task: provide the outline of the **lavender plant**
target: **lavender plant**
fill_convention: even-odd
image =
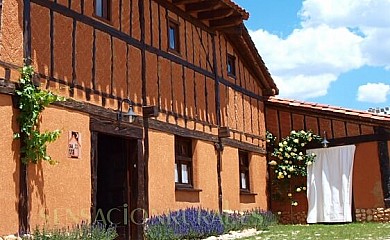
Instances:
[[[52,229],[47,229],[43,228],[41,229],[37,228],[32,235],[32,239],[37,240],[76,240],[74,239],[81,240],[113,240],[118,236],[114,226],[108,227],[100,223],[89,224],[85,222],[77,225],[72,228]]]
[[[248,228],[265,229],[270,225],[277,222],[275,215],[274,216],[271,212],[258,209],[241,213],[227,213],[219,214],[219,213],[198,208],[187,208],[187,209],[175,211],[170,213],[152,217],[146,222],[145,233],[146,239],[152,240],[185,239],[198,239],[205,238],[209,236],[214,236],[229,232],[233,230],[242,230]]]

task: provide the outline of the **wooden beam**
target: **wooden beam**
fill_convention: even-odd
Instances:
[[[200,0],[173,0],[172,3],[176,5],[181,5],[195,3],[202,1]]]
[[[211,10],[198,13],[198,19],[203,20],[210,20],[219,19],[231,16],[234,12],[234,10],[230,8],[227,8],[223,9]]]
[[[198,3],[194,3],[185,5],[186,12],[190,12],[188,13],[195,12],[199,12],[211,10],[216,9],[220,6],[221,2],[220,1],[212,0],[208,0],[210,1],[206,1]]]
[[[236,26],[240,25],[243,21],[242,16],[236,15],[226,18],[217,20],[212,20],[208,23],[210,23],[210,27],[216,28],[216,29],[220,28],[224,28],[229,27]]]

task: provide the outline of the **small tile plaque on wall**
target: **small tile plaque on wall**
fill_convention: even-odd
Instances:
[[[68,144],[68,157],[71,158],[80,158],[81,156],[81,135],[79,132],[75,131],[69,131]]]

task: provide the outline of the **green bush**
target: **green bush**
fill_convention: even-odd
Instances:
[[[77,225],[72,228],[52,229],[38,228],[33,232],[32,236],[34,240],[76,240],[74,239],[81,240],[87,239],[100,240],[113,240],[118,236],[114,227],[107,227],[99,223],[91,224],[82,223],[82,224]]]

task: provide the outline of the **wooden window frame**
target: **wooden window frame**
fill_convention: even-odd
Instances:
[[[236,57],[230,54],[228,54],[227,57],[227,72],[228,76],[235,78],[236,76]]]
[[[249,193],[250,191],[250,176],[249,172],[250,166],[250,162],[249,153],[245,151],[239,150],[239,175],[240,191]],[[242,184],[242,180],[241,175],[245,173],[246,187],[247,188],[243,188]]]
[[[111,23],[112,17],[112,0],[94,0],[94,3],[93,8],[94,6],[93,16],[105,22],[110,23]],[[101,1],[102,7],[102,13],[98,13],[96,7],[97,1]]]
[[[175,181],[176,188],[193,188],[193,158],[192,139],[183,137],[175,136],[175,165],[177,172],[178,176],[178,180],[177,182]],[[187,166],[188,176],[188,183],[183,183],[182,174],[182,165],[186,165]],[[183,154],[181,150],[181,146],[182,147],[186,148],[187,155]]]
[[[168,38],[168,51],[172,52],[176,54],[180,54],[180,23],[172,19],[168,19],[167,36],[168,34],[167,40]],[[174,31],[174,45],[172,49],[171,45],[171,29],[175,30]]]

